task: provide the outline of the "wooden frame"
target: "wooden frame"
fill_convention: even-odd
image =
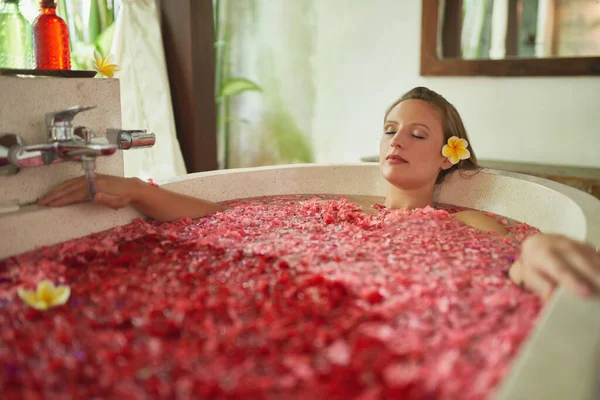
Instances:
[[[213,170],[218,169],[217,150],[217,136],[215,90],[215,60],[212,0],[158,0],[158,5],[161,15],[161,25],[177,135],[188,173]]]
[[[441,0],[422,0],[421,48],[420,67],[420,76],[552,76],[567,76],[600,75],[600,57],[550,58],[506,59],[500,60],[466,60],[457,58],[451,59],[443,59],[438,57],[438,28],[440,24],[438,12]]]

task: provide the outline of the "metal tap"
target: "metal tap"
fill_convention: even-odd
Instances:
[[[72,108],[46,115],[46,126],[48,138],[48,143],[33,145],[24,145],[22,140],[18,135],[10,134],[0,136],[0,175],[12,175],[18,173],[21,168],[35,167],[71,161],[81,161],[88,164],[83,164],[85,170],[89,170],[89,160],[97,157],[113,155],[118,147],[113,144],[109,144],[107,138],[94,138],[89,129],[84,127],[73,128],[73,119],[79,113],[95,107],[72,107]]]
[[[147,148],[152,147],[155,143],[155,133],[148,133],[147,130],[128,130],[108,129],[106,136],[109,142],[116,145],[120,149],[125,150],[139,148]]]
[[[20,136],[12,134],[0,135],[0,175],[13,175],[19,172],[21,168],[35,167],[70,161],[80,161],[85,172],[90,198],[94,199],[96,192],[95,170],[97,157],[113,155],[117,149],[146,148],[155,145],[155,135],[144,130],[123,130],[111,129],[107,130],[107,137],[95,138],[88,127],[73,127],[73,119],[79,113],[96,107],[84,107],[78,106],[61,111],[47,114],[45,119],[48,139],[47,143],[35,145],[24,145]]]

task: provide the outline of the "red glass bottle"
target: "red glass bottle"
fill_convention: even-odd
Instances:
[[[43,0],[40,2],[41,10],[41,14],[37,17],[33,23],[34,50],[37,69],[71,70],[70,48],[68,27],[63,19],[56,15],[56,4],[54,0]]]

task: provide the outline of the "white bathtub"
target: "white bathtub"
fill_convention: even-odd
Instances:
[[[600,394],[600,301],[581,301],[560,289],[545,310],[536,329],[523,348],[509,375],[502,384],[496,398],[501,399],[591,400]],[[484,170],[468,178],[455,174],[436,190],[436,201],[492,212],[530,224],[546,232],[561,233],[576,239],[588,241],[596,246],[600,245],[600,201],[585,193],[555,182],[519,174],[489,170]],[[207,172],[187,175],[161,184],[167,189],[216,201],[278,194],[314,194],[385,195],[385,183],[375,162],[349,165],[294,165]],[[55,209],[48,209],[30,205],[16,213],[0,215],[0,259],[44,245],[54,244],[127,223],[139,215],[130,208],[114,211],[88,203]]]

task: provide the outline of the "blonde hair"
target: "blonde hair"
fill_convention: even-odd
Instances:
[[[469,150],[471,155],[469,159],[459,161],[459,163],[446,170],[441,170],[436,180],[436,184],[442,183],[446,175],[456,170],[462,171],[469,170],[471,171],[479,169],[476,156],[472,148],[463,122],[456,108],[441,95],[425,87],[416,87],[407,92],[387,109],[384,118],[384,123],[393,108],[403,101],[408,100],[422,100],[436,107],[442,113],[442,124],[445,144],[450,137],[455,136],[465,139],[469,142]]]

